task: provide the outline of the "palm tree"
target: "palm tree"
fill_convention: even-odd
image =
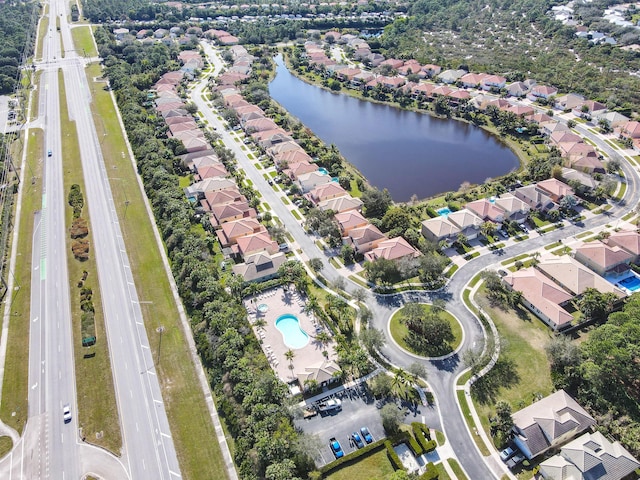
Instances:
[[[323,347],[327,345],[331,342],[331,337],[327,332],[323,330],[316,335],[316,341],[318,341]]]
[[[294,368],[293,364],[293,360],[295,356],[295,352],[293,350],[289,349],[284,355],[285,357],[289,362],[289,369],[293,371]]]
[[[412,375],[408,372],[402,368],[398,368],[395,372],[392,382],[392,391],[394,395],[400,398],[408,398],[410,394],[410,391],[412,383]]]
[[[266,320],[262,317],[255,319],[254,326],[255,326],[257,330],[264,330],[264,328],[267,324]]]

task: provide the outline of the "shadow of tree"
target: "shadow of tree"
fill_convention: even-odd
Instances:
[[[497,362],[490,372],[479,379],[473,384],[472,393],[475,399],[482,404],[494,404],[497,400],[497,395],[500,388],[508,388],[519,383],[520,379],[514,363],[511,359],[501,357]]]

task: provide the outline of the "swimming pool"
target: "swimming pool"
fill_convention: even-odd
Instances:
[[[625,288],[631,291],[636,291],[640,289],[640,280],[637,276],[633,275],[634,276],[628,277],[620,281],[619,284]]]
[[[300,326],[298,318],[294,315],[290,314],[284,314],[277,318],[275,323],[276,328],[282,333],[285,345],[293,349],[300,349],[307,345],[309,341],[309,337],[306,332],[304,332]]]
[[[324,175],[328,175],[329,174],[328,170],[322,167],[320,167],[319,169],[318,167],[318,172]]]
[[[444,207],[439,209],[435,212],[440,216],[446,216],[453,212],[447,207]]]

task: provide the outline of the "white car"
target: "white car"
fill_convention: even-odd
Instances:
[[[64,423],[68,423],[71,421],[72,417],[70,408],[69,404],[65,404],[63,407],[63,417]]]

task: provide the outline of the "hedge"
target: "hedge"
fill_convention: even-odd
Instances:
[[[395,470],[404,470],[404,467],[400,459],[394,449],[393,450],[393,445],[390,440],[384,440],[384,444],[386,448],[388,457],[391,463]]]
[[[426,467],[426,471],[419,478],[419,480],[434,480],[438,479],[438,474],[439,476],[437,469],[433,463],[434,462],[429,462]]]
[[[413,434],[417,440],[424,452],[430,452],[434,450],[437,446],[437,442],[431,439],[429,428],[425,425],[419,422],[412,422],[411,425]]]
[[[368,454],[375,453],[375,451],[380,450],[385,447],[387,441],[383,439],[384,440],[379,440],[368,445],[351,453],[333,461],[328,464],[323,466],[318,470],[324,475],[332,471],[341,467],[345,464],[354,462],[361,457]]]

